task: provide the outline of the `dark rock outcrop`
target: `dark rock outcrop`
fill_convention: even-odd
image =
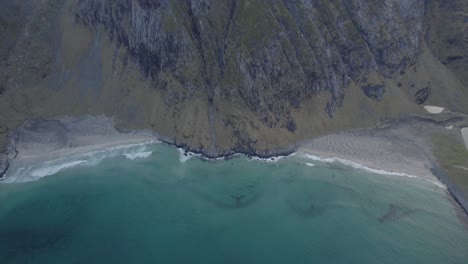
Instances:
[[[431,93],[430,87],[428,86],[416,92],[415,97],[415,102],[420,105],[426,102],[426,101],[429,97]]]
[[[18,153],[15,147],[15,139],[11,138],[14,136],[10,135],[10,137],[6,146],[2,148],[0,148],[0,179],[1,181],[4,177],[10,166],[11,161],[16,157]]]
[[[383,95],[385,91],[385,86],[383,85],[366,85],[368,86],[363,86],[362,89],[365,95],[370,98],[374,100],[379,101],[381,100]]]

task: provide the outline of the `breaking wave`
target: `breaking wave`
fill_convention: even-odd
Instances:
[[[267,158],[262,158],[255,156],[250,157],[251,161],[252,160],[264,162],[271,163],[276,163],[281,160],[288,157],[289,156],[279,156]]]
[[[152,155],[152,151],[146,151],[144,152],[131,153],[125,154],[123,155],[128,159],[133,160],[138,159],[142,159],[147,158]]]
[[[185,149],[179,148],[178,147],[179,155],[179,159],[181,163],[184,163],[191,159],[193,157],[197,157],[201,158],[204,157],[200,154],[199,154],[192,152],[183,150]]]
[[[32,170],[30,174],[35,178],[39,178],[52,175],[64,169],[74,167],[76,166],[88,162],[85,160],[77,160],[79,161],[74,161],[57,165],[48,166],[42,167],[38,169]]]

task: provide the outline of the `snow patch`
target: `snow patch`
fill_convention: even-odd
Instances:
[[[425,110],[432,114],[439,114],[443,112],[444,110],[444,108],[443,107],[433,106],[424,106]]]

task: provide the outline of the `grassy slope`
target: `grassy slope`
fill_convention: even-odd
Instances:
[[[468,171],[459,167],[464,167],[468,168],[468,151],[463,144],[460,139],[460,138],[443,136],[445,137],[436,137],[433,139],[434,147],[434,153],[442,169],[448,176],[460,189],[466,198],[468,198]]]

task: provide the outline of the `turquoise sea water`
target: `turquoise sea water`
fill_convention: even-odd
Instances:
[[[74,167],[31,183],[0,184],[0,263],[252,263],[468,263],[468,231],[456,208],[443,189],[425,181],[395,176],[376,175],[349,168],[315,162],[315,167],[306,166],[308,159],[293,157],[270,163],[240,158],[224,161],[209,162],[194,158],[181,163],[178,150],[161,144],[151,147],[152,155],[143,159],[130,160],[121,155],[109,158],[94,166]]]

